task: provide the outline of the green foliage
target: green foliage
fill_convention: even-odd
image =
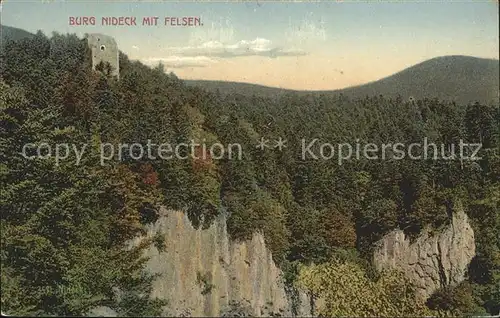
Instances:
[[[285,225],[286,215],[286,210],[266,192],[257,190],[246,197],[236,196],[226,197],[227,206],[233,213],[228,222],[228,230],[234,239],[251,239],[252,233],[256,231],[263,232],[267,245],[272,252],[274,257],[278,262],[284,258],[288,249],[288,238],[289,234]]]
[[[210,282],[212,281],[210,272],[203,274],[201,272],[197,272],[197,281],[198,285],[202,288],[201,293],[202,295],[206,295],[210,293],[215,286]]]
[[[158,219],[158,205],[186,211],[193,225],[207,227],[221,210],[228,214],[228,230],[233,239],[248,239],[257,231],[262,232],[275,260],[285,269],[287,282],[291,284],[300,276],[307,286],[331,300],[324,312],[349,315],[415,315],[425,312],[419,307],[412,312],[409,301],[410,287],[396,274],[378,276],[370,266],[372,244],[393,228],[400,228],[415,238],[425,226],[438,229],[448,223],[453,205],[460,199],[473,221],[478,253],[469,269],[470,287],[435,296],[432,306],[438,310],[463,312],[475,303],[494,315],[500,310],[499,212],[500,194],[500,110],[484,104],[461,105],[429,99],[407,102],[401,99],[375,96],[352,100],[340,95],[286,93],[272,98],[250,97],[235,94],[224,96],[185,86],[174,74],[166,74],[161,66],[152,69],[120,53],[120,80],[116,81],[91,70],[86,44],[74,35],[54,34],[50,39],[40,32],[32,36],[2,45],[2,80],[0,84],[0,174],[2,309],[16,314],[81,315],[94,306],[105,305],[129,315],[155,315],[160,312],[161,302],[146,297],[151,280],[141,273],[145,260],[140,253],[151,244],[161,245],[158,236],[131,250],[126,248],[128,240],[145,233],[144,224]],[[350,159],[343,162],[300,158],[302,139],[338,143],[421,143],[426,136],[435,145],[457,143],[461,140],[483,143],[479,161],[435,160]],[[136,160],[127,155],[100,165],[98,143],[142,143],[154,142],[187,143],[192,139],[225,145],[237,143],[243,148],[243,160]],[[24,144],[41,142],[89,145],[79,165],[67,159],[56,166],[53,159],[28,159],[19,155]],[[254,148],[261,137],[274,141],[281,137],[287,140],[287,148],[262,151]],[[318,264],[298,275],[301,264]],[[347,288],[323,290],[321,284]],[[355,283],[346,287],[344,274]],[[369,294],[363,283],[376,289]],[[342,260],[329,264],[331,257]],[[120,289],[121,298],[116,296],[115,289]],[[457,302],[455,294],[467,303]],[[335,300],[343,299],[347,302],[343,305]]]
[[[159,252],[163,252],[165,250],[166,246],[165,237],[163,233],[159,232],[155,234],[153,238],[153,242],[154,246],[158,249]]]
[[[421,316],[431,314],[424,305],[416,302],[413,287],[405,278],[404,273],[392,272],[383,273],[377,281],[371,281],[366,275],[362,268],[354,263],[335,260],[326,263],[301,267],[297,283],[299,287],[304,288],[310,292],[319,302],[318,315],[323,316],[355,316],[359,317],[374,316]]]
[[[144,206],[158,206],[161,194],[154,184],[144,184],[139,171],[133,166],[116,165],[107,169],[100,167],[96,151],[84,155],[79,165],[69,161],[62,161],[58,166],[53,159],[30,159],[20,155],[24,144],[45,142],[53,147],[57,143],[81,145],[103,137],[99,130],[104,124],[99,121],[95,100],[99,80],[85,66],[85,45],[74,36],[55,36],[50,40],[40,33],[31,39],[11,43],[5,46],[6,61],[4,81],[0,82],[1,157],[2,161],[0,180],[2,192],[0,206],[2,213],[1,226],[2,254],[2,308],[6,313],[32,315],[82,315],[102,303],[116,309],[120,306],[112,291],[117,288],[126,293],[138,288],[139,281],[132,278],[141,274],[145,259],[141,255],[147,245],[125,250],[125,242],[143,232],[140,221]],[[141,298],[145,308],[154,302],[148,298]],[[23,54],[15,54],[24,48]]]
[[[478,307],[478,302],[473,295],[473,286],[466,282],[453,287],[448,287],[437,291],[427,300],[427,304],[430,309],[437,311],[439,316],[459,316],[472,315],[485,314],[484,308]]]

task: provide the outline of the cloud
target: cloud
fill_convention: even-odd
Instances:
[[[136,50],[139,50],[139,47],[135,45],[132,45],[132,48]]]
[[[208,57],[204,56],[196,56],[192,57],[180,56],[168,56],[164,57],[153,57],[142,59],[142,62],[146,64],[152,66],[157,65],[161,63],[167,68],[177,68],[200,67],[204,67],[212,63],[217,63],[217,61]]]
[[[165,49],[166,53],[164,57],[152,57],[141,59],[144,64],[152,66],[162,63],[167,68],[180,68],[205,67],[218,62],[222,59],[246,56],[261,56],[273,58],[281,56],[297,56],[306,55],[305,51],[294,49],[287,49],[273,44],[270,40],[262,38],[257,38],[253,40],[242,40],[232,44],[228,44],[215,40],[206,41],[199,45],[194,45],[182,47],[173,47]]]
[[[257,38],[253,40],[242,40],[233,44],[226,44],[219,41],[208,41],[196,46],[178,47],[174,47],[167,49],[177,55],[192,57],[201,56],[205,56],[221,58],[230,58],[244,56],[262,56],[274,58],[281,56],[297,56],[306,55],[305,51],[294,49],[286,49],[282,47],[274,45],[270,40],[262,38]]]

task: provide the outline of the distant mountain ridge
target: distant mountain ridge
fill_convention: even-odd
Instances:
[[[404,98],[435,98],[463,103],[471,103],[477,101],[485,103],[498,103],[500,82],[499,67],[499,60],[455,55],[434,58],[417,64],[385,78],[369,83],[337,90],[302,91],[270,87],[254,84],[233,82],[194,80],[186,80],[186,84],[204,88],[208,90],[219,90],[222,94],[237,93],[247,95],[278,96],[291,92],[302,94],[341,94],[351,97],[361,97],[379,95],[390,97],[400,96]]]
[[[22,29],[17,28],[3,25],[0,24],[0,32],[1,36],[0,41],[0,45],[3,46],[3,43],[8,40],[14,40],[16,41],[22,39],[22,38],[31,37],[33,36],[33,34],[29,32]]]
[[[499,101],[499,60],[464,56],[444,56],[431,59],[412,66],[386,78],[370,83],[335,91],[346,95],[359,97],[376,95],[395,96],[399,94],[405,98],[437,98],[443,100],[452,100],[457,102],[466,103],[478,101],[483,102]]]
[[[337,90],[304,91],[270,87],[257,84],[222,81],[198,80],[183,80],[187,85],[199,87],[211,91],[218,91],[224,94],[232,94],[255,95],[269,97],[278,97],[284,94],[292,92],[303,95],[312,94],[342,94],[350,97],[361,98],[367,96],[382,95],[388,97],[400,96],[405,99],[410,98],[420,99],[425,98],[435,98],[463,103],[481,102],[498,104],[499,98],[500,75],[499,60],[457,55],[438,57],[422,62],[382,79],[361,85]],[[2,44],[7,40],[17,40],[34,35],[22,29],[1,25],[1,40]]]

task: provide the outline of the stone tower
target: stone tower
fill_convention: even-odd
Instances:
[[[92,69],[95,70],[97,65],[102,62],[107,63],[111,66],[111,75],[119,78],[119,52],[117,44],[113,37],[101,34],[93,33],[95,34],[89,34],[87,38],[87,42],[91,52],[92,62]]]

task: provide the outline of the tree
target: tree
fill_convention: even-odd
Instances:
[[[420,316],[431,314],[422,303],[416,302],[413,285],[401,273],[395,272],[386,272],[375,282],[368,279],[360,266],[356,264],[335,259],[327,263],[302,267],[299,272],[298,286],[307,290],[316,298],[322,300],[318,303],[322,304],[318,309],[318,314],[322,316]]]

